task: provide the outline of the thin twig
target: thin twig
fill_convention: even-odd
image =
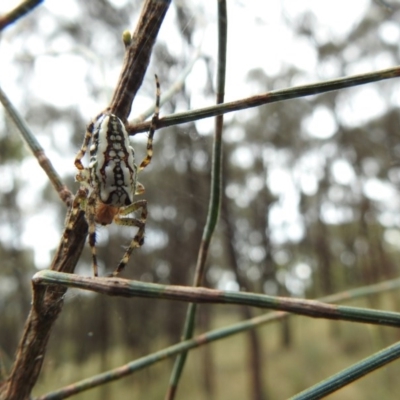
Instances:
[[[386,348],[372,355],[345,369],[323,381],[292,397],[291,400],[309,400],[320,399],[359,379],[369,373],[386,365],[391,362],[400,358],[400,342],[397,343]]]
[[[344,306],[335,306],[314,300],[270,296],[256,293],[236,292],[216,290],[202,287],[193,287],[155,284],[118,278],[94,278],[45,270],[36,273],[32,279],[34,286],[41,285],[56,285],[83,289],[111,296],[153,298],[197,303],[228,304],[244,305],[261,308],[265,308],[273,310],[286,311],[315,318],[331,319],[400,327],[400,313]]]
[[[4,91],[0,88],[0,101],[20,132],[23,138],[43,169],[62,201],[68,206],[70,206],[72,201],[72,194],[68,188],[63,182],[61,178],[49,159],[46,155],[44,150],[31,131],[23,117],[13,105]]]
[[[122,121],[126,121],[131,111],[132,103],[141,85],[150,60],[152,49],[171,0],[147,0],[143,7],[139,21],[135,31],[126,49],[123,67],[109,107],[110,112],[119,117]]]
[[[271,91],[266,93],[235,101],[186,112],[177,113],[159,119],[156,127],[161,128],[199,120],[212,117],[223,114],[246,109],[260,106],[266,104],[309,96],[352,87],[394,78],[400,77],[400,66],[395,67],[370,73],[362,74],[299,86]],[[150,127],[150,122],[144,122],[130,127],[129,134],[133,135],[140,132],[148,131]]]
[[[218,221],[221,203],[222,159],[222,142],[223,120],[223,114],[217,116],[215,122],[215,133],[213,145],[211,181],[211,191],[207,217],[199,249],[195,271],[193,286],[197,287],[201,286],[203,281],[208,253],[209,248],[214,231]],[[224,102],[225,84],[226,62],[227,40],[227,6],[225,0],[218,0],[218,66],[217,83],[216,104],[220,104]],[[176,393],[179,382],[187,357],[187,352],[183,352],[178,355],[172,371],[169,386],[165,398],[167,400],[171,400],[175,398]],[[196,303],[191,303],[188,307],[183,331],[182,340],[188,340],[193,337],[197,307]]]
[[[4,15],[0,16],[0,31],[4,29],[7,26],[15,22],[22,17],[34,9],[34,8],[44,1],[42,0],[25,0],[19,5]]]

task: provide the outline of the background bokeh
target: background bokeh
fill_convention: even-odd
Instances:
[[[399,273],[400,229],[399,198],[400,168],[400,81],[393,80],[270,105],[226,115],[224,137],[224,198],[218,230],[211,246],[206,284],[215,288],[314,298],[396,277]],[[62,1],[48,1],[4,32],[0,39],[0,84],[23,115],[68,187],[76,189],[74,159],[82,141],[87,122],[107,105],[120,70],[123,55],[122,30],[134,28],[142,2],[112,0]],[[226,101],[311,82],[391,67],[399,63],[400,3],[363,0],[343,1],[233,1],[228,2],[229,20]],[[181,390],[195,399],[254,398],[250,375],[262,375],[262,398],[285,398],[394,341],[399,334],[390,329],[361,327],[350,323],[331,323],[297,318],[191,352]],[[145,245],[133,254],[123,276],[150,282],[187,285],[191,283],[209,199],[213,119],[156,131],[153,163],[140,174],[149,208]],[[0,349],[6,364],[12,359],[30,304],[30,279],[36,270],[48,267],[62,232],[66,210],[10,120],[0,108]],[[64,311],[55,326],[38,393],[105,370],[180,340],[186,304],[142,299],[115,299],[69,290]],[[161,108],[161,116],[214,104],[217,49],[216,8],[213,2],[175,1],[160,32],[147,76],[133,107],[132,119],[155,102],[154,72],[158,74],[163,92],[170,87],[196,54],[200,54],[182,90]],[[81,398],[99,399],[127,391],[138,398],[162,398],[172,364],[168,362]],[[113,271],[136,229],[111,225],[98,228],[98,255],[102,274]],[[392,390],[399,390],[395,364],[344,390],[335,398],[364,399],[389,398]],[[201,306],[198,332],[256,315],[259,311],[227,306]],[[358,302],[362,306],[396,309],[398,298],[393,294]],[[146,134],[138,134],[132,140],[139,163],[145,155]],[[90,251],[87,245],[76,272],[91,275]],[[15,2],[1,1],[0,12],[8,10]]]

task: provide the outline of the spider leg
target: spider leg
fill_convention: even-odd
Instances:
[[[88,199],[86,209],[86,216],[88,224],[89,234],[89,244],[91,249],[92,259],[92,264],[94,276],[97,277],[98,275],[98,268],[96,248],[96,223],[95,219],[96,205],[97,195],[95,190],[93,190]]]
[[[81,171],[85,169],[81,161],[87,151],[87,148],[92,137],[94,127],[94,123],[93,122],[88,125],[85,135],[83,143],[81,147],[81,148],[77,154],[74,162],[77,169]]]
[[[142,183],[141,185],[141,183],[137,181],[136,186],[136,188],[135,195],[139,195],[144,193],[145,192],[145,188],[144,187]]]
[[[148,212],[147,209],[147,200],[139,200],[120,210],[119,214],[114,218],[114,222],[119,225],[128,226],[135,226],[139,228],[136,234],[132,240],[124,255],[118,265],[116,269],[112,274],[112,276],[117,276],[125,267],[129,260],[130,256],[134,249],[142,246],[144,242],[145,226]],[[120,218],[129,214],[141,208],[141,213],[140,218]]]
[[[81,186],[78,190],[77,194],[75,196],[67,218],[64,231],[63,236],[64,243],[67,243],[69,237],[71,232],[72,232],[80,211],[84,211],[85,207],[85,203],[87,199],[88,193],[87,189],[85,187]]]
[[[156,85],[156,97],[155,110],[152,118],[149,132],[148,136],[147,149],[147,155],[145,159],[141,163],[139,167],[139,171],[143,170],[146,166],[150,164],[153,156],[153,138],[157,125],[159,119],[160,105],[160,85],[157,74],[155,75]]]

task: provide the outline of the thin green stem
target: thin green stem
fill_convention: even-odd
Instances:
[[[160,128],[190,122],[223,114],[246,109],[260,106],[266,104],[320,94],[328,92],[357,86],[389,79],[400,77],[400,66],[396,66],[388,69],[341,78],[283,89],[276,90],[236,101],[225,103],[187,112],[183,112],[160,118],[157,125]],[[148,131],[150,126],[150,122],[144,122],[131,127],[128,132],[131,134]]]
[[[218,221],[221,203],[222,173],[222,143],[223,121],[223,115],[218,115],[215,120],[215,133],[213,145],[211,180],[211,192],[206,223],[204,228],[197,259],[194,278],[193,286],[197,287],[202,285],[204,276],[208,251],[214,231]],[[216,103],[221,104],[224,100],[226,65],[227,37],[227,8],[225,0],[218,0],[218,63],[217,84]],[[187,358],[187,351],[179,354],[175,362],[172,372],[169,387],[165,399],[170,400],[174,399],[182,372]],[[183,332],[182,340],[188,340],[192,338],[194,332],[197,309],[197,305],[193,303],[188,306]]]
[[[194,287],[156,284],[117,278],[97,278],[80,276],[73,274],[45,270],[36,273],[32,279],[34,286],[41,285],[56,285],[66,287],[73,287],[113,296],[128,297],[139,297],[172,300],[193,303],[228,304],[245,305],[255,307],[289,312],[314,318],[319,318],[357,322],[400,327],[400,313],[345,306],[336,306],[315,300],[311,300],[272,296],[254,293],[215,290],[202,287]]]
[[[400,342],[397,343],[386,348],[364,359],[348,368],[345,369],[323,381],[292,397],[291,400],[313,400],[320,399],[359,379],[365,375],[378,369],[399,358],[400,358]]]

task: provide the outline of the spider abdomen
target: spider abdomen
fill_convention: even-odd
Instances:
[[[136,189],[136,180],[137,168],[134,161],[134,154],[129,142],[129,137],[124,125],[120,119],[112,114],[102,114],[94,124],[93,141],[90,151],[93,177],[91,178],[96,180],[99,197],[102,202],[116,207],[121,207],[126,206],[132,203]]]
[[[81,183],[79,190],[74,200],[64,238],[66,242],[82,210],[84,212],[88,224],[89,242],[91,249],[93,270],[94,276],[98,276],[98,267],[96,249],[96,224],[107,225],[114,223],[125,226],[139,228],[112,275],[117,276],[125,267],[133,250],[144,245],[145,227],[148,213],[147,206],[147,201],[143,199],[135,201],[134,196],[143,193],[144,187],[137,180],[137,173],[145,168],[151,161],[153,154],[152,146],[154,133],[157,128],[160,103],[160,88],[157,76],[156,77],[156,98],[155,109],[148,134],[147,149],[147,154],[141,163],[139,168],[135,165],[134,152],[129,143],[129,137],[125,125],[121,119],[107,111],[103,111],[88,125],[81,148],[77,154],[74,164],[78,170],[76,180]],[[88,167],[84,167],[82,160],[89,148],[90,160]],[[140,215],[136,217],[131,215],[140,211]]]

